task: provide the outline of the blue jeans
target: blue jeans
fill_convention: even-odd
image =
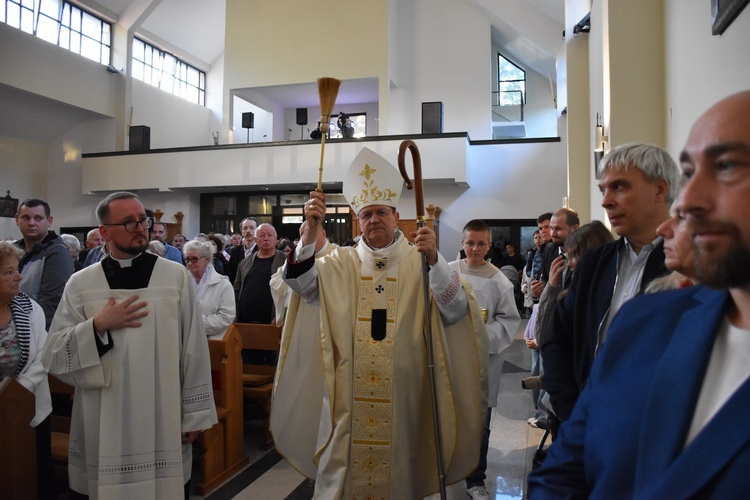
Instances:
[[[487,466],[487,459],[490,431],[491,414],[492,408],[488,408],[483,431],[482,442],[480,450],[480,459],[479,464],[475,470],[465,479],[467,489],[477,486],[484,486],[485,474]]]

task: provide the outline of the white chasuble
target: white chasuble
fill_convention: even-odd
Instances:
[[[375,251],[361,244],[355,250],[349,247],[337,248],[331,255],[316,260],[320,319],[319,324],[290,328],[290,322],[300,323],[290,303],[285,329],[287,352],[281,354],[272,414],[272,429],[280,451],[294,466],[316,480],[315,498],[419,498],[437,492],[439,488],[424,313],[424,297],[421,255],[402,237],[388,248]],[[448,483],[455,482],[469,474],[478,464],[486,393],[486,341],[479,308],[469,285],[465,286],[470,311],[455,325],[444,329],[436,303],[432,303],[432,324],[443,457]],[[372,339],[372,309],[386,309],[384,340]],[[305,355],[315,360],[303,363],[306,369],[299,372],[289,358],[299,353],[297,343],[309,347]],[[314,393],[319,397],[293,401],[298,395]],[[283,433],[296,435],[293,443]]]
[[[68,283],[51,326],[44,361],[50,372],[76,388],[72,416],[69,449],[69,478],[71,488],[92,498],[134,500],[183,498],[183,484],[190,478],[191,445],[182,446],[181,433],[209,428],[217,422],[212,390],[207,341],[201,317],[194,298],[194,288],[184,267],[161,258],[155,263],[148,287],[140,289],[110,289],[101,264],[88,267],[73,276]],[[134,294],[147,303],[141,327],[111,331],[113,347],[101,357],[98,353],[93,326],[93,317],[114,297],[118,303]]]

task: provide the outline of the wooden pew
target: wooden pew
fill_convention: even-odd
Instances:
[[[2,444],[3,450],[0,456],[0,497],[15,499],[35,499],[37,494],[36,457],[36,430],[29,425],[35,414],[35,396],[14,379],[6,378],[0,385],[0,427],[3,431]]]
[[[68,487],[68,454],[72,404],[75,388],[63,382],[53,375],[48,375],[48,379],[53,406],[53,411],[50,417],[51,439],[51,452],[54,477],[58,491],[66,491]]]
[[[198,441],[201,451],[202,459],[201,463],[202,475],[201,482],[196,485],[202,496],[211,491],[247,465],[249,460],[244,451],[244,430],[242,384],[242,340],[237,330],[228,330],[221,340],[208,339],[215,404],[219,422],[210,429],[202,433]]]
[[[257,400],[261,409],[263,421],[263,429],[259,446],[263,451],[273,447],[273,440],[270,429],[270,418],[273,384],[276,366],[266,365],[243,364],[243,393],[245,398]],[[228,328],[239,333],[242,339],[242,347],[246,350],[256,350],[279,351],[282,329],[275,325],[234,323]]]

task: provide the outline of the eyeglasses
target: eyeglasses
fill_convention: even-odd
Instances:
[[[371,211],[367,210],[363,211],[358,214],[358,218],[363,221],[371,220],[374,214],[380,219],[383,219],[394,213],[392,209],[379,209],[375,211]]]
[[[153,224],[153,219],[148,217],[138,220],[133,220],[122,223],[101,224],[107,226],[123,226],[126,231],[130,233],[135,233],[139,226],[144,229],[149,229]]]
[[[471,241],[469,241],[462,243],[468,248],[477,248],[481,250],[485,249],[488,245],[486,241],[481,241],[476,243]]]
[[[206,258],[204,257],[186,257],[185,259],[186,263],[194,264],[196,263],[203,258]]]

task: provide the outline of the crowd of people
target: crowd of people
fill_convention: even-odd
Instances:
[[[515,288],[524,289],[523,304],[532,310],[525,334],[538,384],[532,394],[537,413],[528,424],[549,429],[554,439],[546,457],[529,478],[529,497],[732,498],[748,496],[749,433],[733,424],[750,402],[750,226],[744,216],[750,197],[750,91],[720,100],[695,122],[677,164],[666,151],[650,144],[630,143],[614,147],[598,163],[596,177],[612,232],[598,220],[582,224],[577,212],[568,206],[540,215],[533,245],[524,258],[509,244],[499,267],[490,261],[490,229],[482,219],[469,220],[462,230],[462,253],[450,263],[438,252],[435,232],[425,226],[406,236],[398,228],[401,178],[394,166],[364,147],[345,176],[343,188],[363,234],[353,246],[330,244],[321,225],[327,213],[325,193],[311,191],[298,241],[279,241],[274,227],[246,217],[238,235],[199,234],[190,240],[179,234],[167,243],[167,226],[153,218],[134,193],[118,192],[103,198],[95,212],[100,226],[88,234],[83,252],[77,239],[54,234],[49,204],[36,198],[22,201],[15,217],[23,238],[0,244],[0,378],[13,378],[35,395],[39,498],[54,498],[50,483],[48,372],[75,387],[69,447],[70,498],[179,497],[188,495],[193,441],[216,421],[206,338],[220,338],[233,321],[284,326],[278,359],[266,352],[247,353],[252,362],[278,365],[271,426],[277,448],[296,469],[314,480],[316,498],[422,498],[463,479],[470,498],[490,498],[485,485],[491,415],[497,403],[503,352],[511,343],[521,321]]]

